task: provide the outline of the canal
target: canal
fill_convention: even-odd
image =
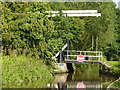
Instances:
[[[65,89],[70,88],[94,88],[98,89],[103,88],[101,89],[106,89],[108,85],[117,79],[117,77],[109,76],[110,75],[100,74],[99,71],[99,65],[82,65],[84,66],[80,66],[79,68],[77,67],[73,73],[68,73],[58,74],[54,74],[53,79],[48,83],[47,84],[44,88],[61,88]]]
[[[34,80],[30,82],[26,82],[18,84],[12,84],[4,86],[6,88],[57,88],[61,90],[61,89],[65,89],[66,90],[68,88],[92,88],[90,89],[95,88],[98,90],[102,88],[102,90],[106,90],[107,86],[111,83],[117,79],[117,77],[115,77],[99,73],[99,65],[91,64],[87,65],[80,65],[76,66],[75,71],[72,73],[67,73],[57,74],[53,74],[52,78],[48,77],[40,79]],[[85,89],[81,89],[79,90],[83,90]]]

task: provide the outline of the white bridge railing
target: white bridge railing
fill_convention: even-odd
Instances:
[[[94,59],[96,58],[96,61],[103,61],[103,56],[101,51],[76,51],[76,50],[64,50],[64,52],[67,52],[67,55],[64,55],[64,57],[66,57],[66,59],[65,59],[67,61],[68,60],[70,61],[71,60],[72,61],[73,59],[73,57],[76,58],[77,56],[82,55],[89,58],[90,61],[90,59],[95,61]],[[69,52],[69,55],[68,52]],[[94,59],[93,59],[94,58]]]

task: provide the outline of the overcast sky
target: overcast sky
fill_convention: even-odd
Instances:
[[[112,0],[117,4],[117,8],[118,7],[118,3],[120,0]]]

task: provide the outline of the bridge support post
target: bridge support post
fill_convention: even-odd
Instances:
[[[73,69],[72,63],[66,63],[67,65],[68,72],[74,72],[74,67]]]
[[[69,53],[68,51],[69,49],[69,39],[67,42],[68,46],[67,47],[67,59],[69,59],[69,55],[68,57]]]
[[[58,63],[63,63],[64,62],[64,58],[63,53],[61,50],[60,53],[58,57]]]

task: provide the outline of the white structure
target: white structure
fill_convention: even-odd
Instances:
[[[48,17],[53,17],[63,15],[61,16],[70,17],[74,17],[87,16],[97,16],[95,17],[101,16],[101,13],[97,13],[99,12],[96,10],[63,10],[59,11],[46,11],[47,14],[48,12]],[[60,53],[62,51],[68,46],[68,43],[66,43],[62,49],[61,51],[60,51],[53,57],[52,58],[58,57],[58,56]],[[92,48],[93,46],[93,38],[92,40]],[[67,55],[68,57],[68,52],[69,52],[67,49]],[[61,54],[60,56],[60,62],[61,60]],[[96,50],[97,50],[97,49],[96,48]]]
[[[96,17],[101,16],[101,13],[97,13],[97,10],[63,10],[59,11],[47,11],[45,12],[49,14],[48,17],[51,17],[60,16],[60,14],[61,12],[63,17],[64,16],[67,17],[65,16],[69,17],[73,17],[86,16],[98,16]]]
[[[120,10],[120,0],[118,3],[118,7]]]

